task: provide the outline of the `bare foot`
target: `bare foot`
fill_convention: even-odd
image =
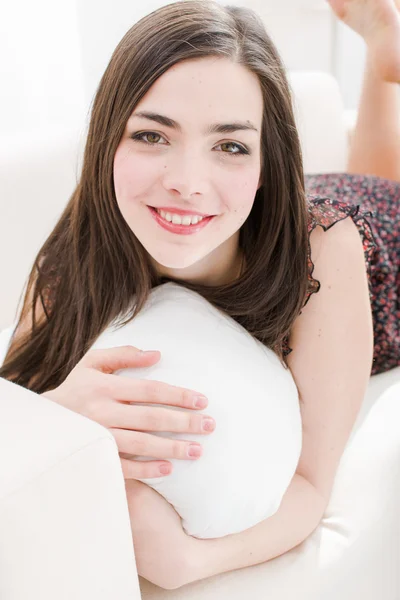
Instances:
[[[387,81],[400,82],[400,0],[328,0],[337,17],[363,37],[367,45],[371,60],[378,75]]]

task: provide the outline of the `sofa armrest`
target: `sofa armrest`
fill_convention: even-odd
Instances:
[[[98,600],[136,600],[140,598],[128,509],[124,481],[115,439],[106,428],[43,397],[1,378],[0,380],[0,596],[4,600],[22,600],[28,598],[44,600],[85,600],[92,598]]]

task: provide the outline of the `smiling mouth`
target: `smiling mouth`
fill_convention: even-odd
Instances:
[[[187,210],[171,207],[159,207],[149,206],[156,210],[160,214],[165,217],[165,214],[168,214],[172,216],[175,215],[183,217],[186,216],[203,218],[215,216],[217,215],[205,214],[199,211],[191,210]]]
[[[147,206],[151,214],[158,224],[164,229],[172,233],[183,235],[196,233],[208,225],[215,217],[215,215],[200,217],[200,215],[194,215],[193,213],[184,215],[178,215],[162,211],[160,215],[160,210],[150,206]],[[173,220],[168,220],[171,216]]]

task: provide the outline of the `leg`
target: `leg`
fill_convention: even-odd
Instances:
[[[357,122],[350,146],[350,153],[348,163],[348,173],[367,174],[400,181],[400,4],[400,0],[328,0],[336,15],[346,24],[363,37],[367,46],[367,60]]]
[[[365,41],[370,52],[372,63],[383,80],[390,82],[400,82],[400,0],[327,0],[337,17],[362,37]]]
[[[385,178],[400,181],[400,85],[384,81],[377,73],[368,55],[356,126],[350,144],[350,150],[347,169],[349,173],[374,175]]]

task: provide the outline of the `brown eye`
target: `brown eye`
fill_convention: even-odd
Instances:
[[[154,132],[140,132],[142,133],[133,134],[131,137],[132,140],[139,142],[150,145],[160,145],[158,140],[164,139],[161,135]]]
[[[249,152],[243,147],[233,142],[224,142],[219,145],[224,153],[226,154],[237,155],[242,155],[249,154]],[[236,148],[236,151],[230,151],[229,148],[233,148],[231,147]]]
[[[148,136],[147,137],[147,141],[150,143],[157,143],[158,139],[162,138],[161,137],[159,134],[153,133],[149,132],[151,133],[146,133],[142,135]],[[155,138],[157,139],[154,139]]]

